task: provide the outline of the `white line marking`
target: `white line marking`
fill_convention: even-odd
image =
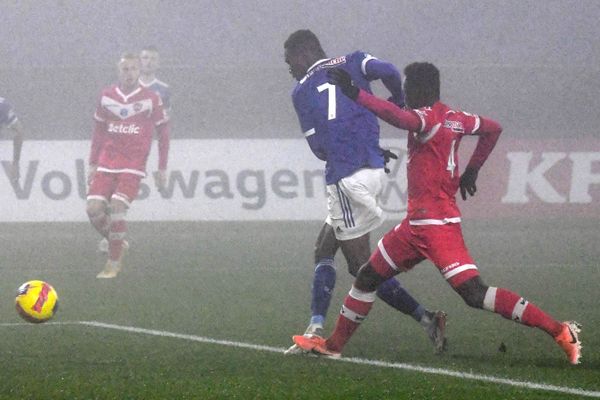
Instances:
[[[413,371],[431,374],[492,383],[524,388],[578,395],[588,397],[600,398],[600,391],[592,391],[576,388],[502,378],[486,375],[476,374],[445,369],[428,367],[402,363],[393,363],[384,361],[342,357],[338,359],[327,359],[332,361],[349,362],[347,363]],[[47,322],[41,325],[80,325],[163,337],[168,337],[204,343],[278,353],[283,353],[285,348],[274,347],[227,340],[220,340],[206,337],[156,330],[111,324],[94,321],[66,321],[64,322]],[[0,327],[23,326],[39,325],[27,323],[0,323]]]

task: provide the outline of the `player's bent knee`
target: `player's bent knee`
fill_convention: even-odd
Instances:
[[[455,289],[463,299],[468,306],[479,309],[483,308],[483,304],[484,300],[488,287],[483,283],[479,277],[475,277],[467,281],[462,284]]]
[[[329,240],[319,240],[315,245],[314,253],[315,263],[319,262],[321,259],[328,258],[334,258],[338,248],[337,242]]]
[[[127,211],[130,205],[130,204],[127,200],[119,198],[115,198],[114,194],[111,200],[111,211],[120,213],[125,212]]]
[[[106,209],[106,205],[103,202],[99,201],[91,201],[89,202],[88,202],[86,207],[86,211],[89,217],[91,218],[104,214]]]
[[[361,265],[352,262],[348,262],[348,271],[352,276],[357,277],[360,269],[361,267]]]
[[[332,258],[332,260],[335,256],[335,251],[332,251],[321,248],[315,248],[314,255],[315,264],[319,262],[320,260],[328,258]]]
[[[373,267],[370,263],[365,263],[359,270],[354,283],[354,286],[363,291],[371,292],[376,290],[381,283],[387,279],[380,275]]]

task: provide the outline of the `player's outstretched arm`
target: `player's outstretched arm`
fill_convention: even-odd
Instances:
[[[327,74],[329,83],[339,87],[343,94],[353,100],[357,99],[359,92],[359,88],[353,84],[350,74],[346,71],[340,68],[335,68],[328,71]]]
[[[400,107],[404,107],[404,94],[402,86],[401,74],[398,70],[392,63],[374,58],[368,61],[365,67],[367,74],[367,78],[370,80],[379,79],[390,93],[392,95],[387,99]]]
[[[420,128],[421,122],[419,118],[414,112],[405,110],[390,102],[377,97],[353,85],[350,75],[345,70],[338,68],[328,70],[328,77],[329,83],[336,85],[341,89],[342,93],[368,109],[374,113],[380,118],[398,128],[412,131],[416,131]]]
[[[478,143],[465,170],[460,179],[459,187],[462,199],[467,200],[467,195],[474,196],[477,190],[476,183],[478,175],[478,171],[488,158],[496,144],[502,131],[500,124],[493,120],[486,118],[480,117],[480,128],[474,134],[479,135]]]

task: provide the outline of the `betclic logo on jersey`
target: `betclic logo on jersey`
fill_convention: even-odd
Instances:
[[[406,175],[407,153],[405,148],[393,146],[387,148],[398,156],[397,160],[390,160],[386,166],[390,171],[386,174],[386,178],[380,198],[380,205],[383,210],[388,213],[405,213],[407,209],[407,190]]]
[[[135,124],[109,123],[108,125],[107,132],[110,133],[122,134],[131,135],[136,135],[140,133],[140,127]]]

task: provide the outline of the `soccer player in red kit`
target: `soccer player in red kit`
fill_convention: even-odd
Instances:
[[[475,194],[478,171],[491,152],[502,130],[501,126],[493,120],[452,109],[439,100],[440,84],[438,69],[431,63],[412,63],[405,68],[405,99],[408,109],[402,109],[391,103],[380,99],[354,86],[349,75],[340,68],[329,72],[329,82],[339,87],[344,94],[367,108],[392,125],[408,131],[408,159],[407,163],[408,197],[407,217],[400,224],[384,235],[367,263],[361,267],[352,287],[345,299],[333,333],[329,338],[294,336],[294,342],[305,350],[326,356],[339,357],[345,345],[372,307],[378,285],[390,277],[409,270],[427,258],[437,267],[442,275],[469,306],[490,311],[528,326],[539,328],[551,335],[566,354],[571,364],[579,364],[581,345],[578,335],[580,328],[576,322],[559,322],[522,297],[506,289],[485,285],[479,275],[478,270],[465,245],[460,225],[461,215],[454,196],[459,188],[464,199]],[[478,135],[479,139],[475,150],[463,174],[459,178],[457,152],[460,141],[464,135]]]
[[[169,145],[169,123],[160,98],[154,91],[139,86],[140,60],[138,55],[129,53],[122,56],[118,63],[118,84],[103,89],[94,116],[95,124],[89,161],[89,174],[88,181],[90,185],[87,198],[87,213],[92,224],[100,234],[109,240],[109,256],[105,267],[96,277],[101,278],[113,278],[119,273],[124,249],[124,240],[127,230],[125,215],[132,202],[137,196],[141,179],[146,175],[145,171],[147,159],[150,152],[154,132],[158,132],[159,148],[159,176],[164,177],[167,165]],[[158,179],[156,183],[159,190],[164,190],[165,179]]]

